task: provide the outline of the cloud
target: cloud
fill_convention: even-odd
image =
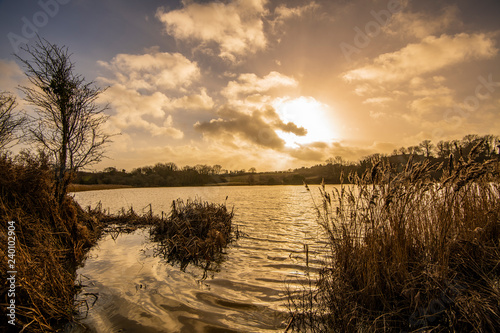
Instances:
[[[143,95],[120,84],[116,84],[105,91],[101,97],[103,101],[109,103],[111,107],[117,114],[112,115],[109,121],[119,130],[141,129],[147,131],[153,136],[164,136],[171,137],[175,139],[181,139],[184,135],[182,131],[173,127],[173,120],[172,116],[166,114],[165,109],[169,104],[170,100],[164,94],[157,92],[151,95]]]
[[[337,142],[329,143],[317,142],[308,144],[304,144],[297,148],[287,150],[288,154],[301,162],[312,162],[316,163],[325,161],[329,158],[336,156],[341,156],[344,160],[351,161],[356,161],[364,157],[377,153],[388,153],[397,147],[393,144],[384,142],[375,142],[377,141],[367,144],[362,147],[344,142]]]
[[[213,119],[208,122],[197,122],[194,127],[205,136],[219,141],[224,140],[228,144],[233,146],[244,145],[250,143],[257,146],[279,150],[283,149],[285,145],[285,141],[276,134],[276,130],[279,130],[301,136],[306,135],[307,131],[303,128],[296,125],[290,122],[286,123],[282,121],[272,106],[261,110],[255,110],[249,114],[241,112],[225,106],[218,111],[219,119]]]
[[[305,13],[316,9],[320,7],[315,1],[312,1],[312,2],[306,5],[301,6],[292,8],[286,7],[287,6],[282,4],[275,9],[275,14],[278,20],[282,21],[293,17],[300,17]]]
[[[327,156],[325,147],[319,147],[311,144],[309,145],[302,145],[297,148],[289,150],[289,154],[294,158],[301,161],[316,162],[322,162],[326,160]]]
[[[388,25],[383,28],[385,32],[391,35],[397,35],[404,38],[411,37],[422,39],[431,35],[441,34],[448,28],[452,26],[460,26],[462,25],[458,18],[459,10],[457,6],[450,6],[443,8],[440,15],[434,15],[430,13],[416,12],[406,12],[402,11],[393,15]]]
[[[378,119],[386,116],[386,113],[383,112],[370,110],[369,112],[369,116],[373,119]]]
[[[493,58],[498,52],[494,40],[483,33],[473,34],[461,33],[454,36],[442,35],[439,37],[430,36],[425,38],[420,42],[411,44],[396,52],[383,54],[379,56],[370,64],[350,71],[343,75],[343,78],[348,81],[369,81],[378,83],[391,82],[402,82],[421,75],[434,72],[449,66],[472,60]]]
[[[211,110],[215,104],[213,100],[207,93],[206,89],[202,88],[200,94],[194,94],[188,95],[175,99],[171,103],[171,107],[178,109],[191,110]]]
[[[275,17],[273,21],[271,21],[273,28],[283,25],[287,19],[299,18],[307,13],[311,13],[320,8],[320,5],[313,0],[311,3],[301,6],[290,8],[283,4],[275,8],[274,13]]]
[[[280,89],[286,88],[287,89],[297,87],[299,83],[293,78],[274,71],[261,78],[255,74],[251,73],[240,74],[237,80],[229,82],[225,88],[220,93],[225,97],[234,105],[250,104],[256,106],[262,106],[262,103],[266,103],[270,101],[270,97],[268,95]]]
[[[0,91],[8,91],[11,93],[16,94],[18,85],[23,84],[27,79],[22,70],[15,61],[12,60],[0,59]]]
[[[200,75],[200,71],[196,63],[191,61],[179,53],[157,52],[149,54],[138,55],[126,54],[119,54],[113,58],[110,62],[99,61],[100,65],[112,71],[115,76],[114,79],[99,78],[107,83],[120,83],[132,89],[139,90],[153,91],[169,89],[177,89],[180,87],[187,87],[191,85],[193,81],[198,79]]]
[[[218,56],[234,61],[236,57],[250,53],[254,53],[266,47],[267,43],[263,28],[263,16],[266,11],[265,6],[267,0],[235,0],[224,3],[220,2],[196,3],[184,0],[182,9],[167,11],[161,7],[157,11],[156,16],[165,26],[167,33],[180,40],[201,41],[206,48],[211,43],[218,44],[220,51]]]
[[[393,98],[387,97],[372,97],[374,98],[369,98],[364,101],[363,100],[363,104],[367,104],[378,105],[382,106],[393,100]]]
[[[427,118],[431,117],[433,113],[436,114],[436,111],[441,111],[445,108],[454,106],[454,91],[448,87],[443,85],[446,79],[441,76],[436,76],[426,79],[418,78],[410,81],[410,90],[414,98],[408,102],[409,110],[413,113],[404,115],[402,117],[408,121],[416,123],[421,122],[423,118]]]
[[[415,111],[417,115],[423,116],[421,115],[426,115],[436,110],[441,110],[446,107],[451,107],[455,104],[454,100],[452,96],[447,94],[442,95],[431,95],[427,96],[411,101],[409,105],[411,111]]]

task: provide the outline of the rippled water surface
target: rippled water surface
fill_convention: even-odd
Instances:
[[[198,197],[205,201],[223,203],[227,199],[228,208],[234,206],[235,216],[232,223],[247,235],[228,246],[224,260],[217,271],[210,272],[207,278],[203,280],[203,270],[189,265],[185,272],[153,255],[154,245],[148,240],[149,229],[141,229],[129,234],[121,234],[114,240],[109,233],[101,239],[96,247],[91,250],[83,268],[78,270],[79,278],[84,286],[81,296],[91,308],[82,322],[96,332],[270,332],[283,331],[287,324],[286,287],[295,288],[305,281],[308,273],[314,274],[325,247],[316,219],[316,215],[310,193],[302,186],[243,186],[239,187],[198,187],[123,189],[74,193],[75,199],[84,207],[90,205],[94,208],[100,201],[104,209],[116,212],[123,207],[128,208],[132,207],[139,213],[151,204],[155,213],[169,212],[172,201],[178,198],[185,199]],[[306,267],[304,244],[309,245],[309,267]],[[316,203],[321,203],[317,191],[312,187]]]

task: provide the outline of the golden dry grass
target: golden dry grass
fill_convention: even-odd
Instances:
[[[167,219],[159,224],[155,225],[151,232],[153,241],[159,242],[158,253],[171,262],[180,262],[181,268],[185,268],[190,262],[199,265],[203,263],[205,267],[209,267],[211,263],[218,261],[223,250],[231,240],[233,211],[228,211],[225,204],[218,204],[203,202],[200,200],[187,200],[185,204],[183,200],[177,200],[172,203],[172,209],[170,214]]]
[[[414,164],[410,161],[402,172],[396,172],[390,164],[378,160],[362,177],[351,176],[353,186],[344,186],[330,194],[324,187],[320,188],[323,200],[321,207],[317,207],[320,225],[329,239],[331,259],[325,263],[318,280],[300,293],[290,293],[289,306],[292,319],[290,329],[300,332],[495,332],[500,326],[500,205],[499,160],[475,162],[474,150],[467,159],[451,157],[446,165],[433,166],[426,162]],[[437,171],[443,174],[438,182],[431,178]]]
[[[76,266],[82,261],[87,250],[100,234],[100,229],[96,220],[86,215],[70,197],[65,198],[60,207],[54,199],[53,190],[52,171],[45,159],[23,155],[15,161],[4,155],[0,157],[0,219],[2,223],[0,227],[0,264],[2,268],[7,267],[7,221],[14,221],[16,242],[15,267],[17,272],[15,300],[16,304],[16,325],[14,329],[18,331],[24,328],[24,332],[51,331],[72,320],[75,306],[73,297],[77,290],[75,283]],[[8,299],[5,292],[7,275],[6,270],[2,269],[0,275],[2,286],[2,297],[0,307],[1,325],[6,325],[6,303]],[[4,326],[5,330],[14,327]]]

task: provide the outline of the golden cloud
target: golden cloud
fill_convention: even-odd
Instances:
[[[438,37],[431,36],[424,38],[421,42],[409,44],[401,50],[391,53],[382,54],[375,59],[373,63],[350,71],[344,74],[343,78],[348,81],[369,81],[378,83],[391,82],[402,82],[421,75],[434,72],[449,66],[472,60],[493,58],[498,52],[494,40],[484,33],[471,34],[461,33],[454,36],[442,35]]]
[[[200,75],[200,71],[196,63],[191,61],[179,53],[156,52],[154,53],[138,55],[126,54],[119,54],[113,58],[110,62],[99,61],[100,65],[112,71],[115,76],[114,79],[99,78],[108,83],[120,83],[132,89],[154,91],[164,89],[177,89],[180,87],[186,87],[191,85],[193,81],[198,79]]]
[[[215,2],[202,4],[193,2],[183,1],[184,8],[167,12],[162,8],[158,9],[156,16],[165,26],[167,33],[180,40],[193,40],[200,41],[207,46],[211,42],[215,42],[220,48],[219,56],[233,61],[239,56],[249,53],[254,53],[266,47],[267,41],[263,29],[263,22],[262,18],[265,13],[266,0],[235,0],[227,3]]]
[[[273,71],[261,78],[252,73],[241,74],[236,81],[230,81],[226,87],[221,92],[227,99],[238,99],[243,95],[254,95],[267,93],[274,89],[281,88],[288,88],[295,87],[299,84],[294,78],[281,74],[278,72]]]
[[[182,131],[173,127],[173,120],[171,115],[166,115],[165,106],[168,106],[170,101],[164,94],[157,92],[151,95],[143,95],[120,84],[116,84],[105,91],[101,97],[103,101],[109,103],[112,109],[117,113],[111,116],[110,121],[118,130],[125,130],[131,128],[141,129],[145,130],[154,136],[158,136],[163,135],[177,139],[181,139],[184,135]]]

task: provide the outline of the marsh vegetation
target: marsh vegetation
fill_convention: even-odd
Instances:
[[[289,307],[292,318],[290,328],[298,332],[419,332],[423,331],[444,332],[495,332],[500,326],[500,209],[499,160],[476,161],[480,147],[478,143],[467,156],[455,158],[451,155],[447,162],[436,165],[426,161],[419,163],[408,162],[401,172],[385,160],[374,161],[372,167],[361,176],[353,175],[348,179],[353,186],[346,185],[331,193],[320,187],[322,202],[317,205],[319,224],[328,237],[330,257],[324,264],[317,281],[311,281],[298,291],[290,291]],[[439,181],[435,180],[435,174],[441,174]]]

